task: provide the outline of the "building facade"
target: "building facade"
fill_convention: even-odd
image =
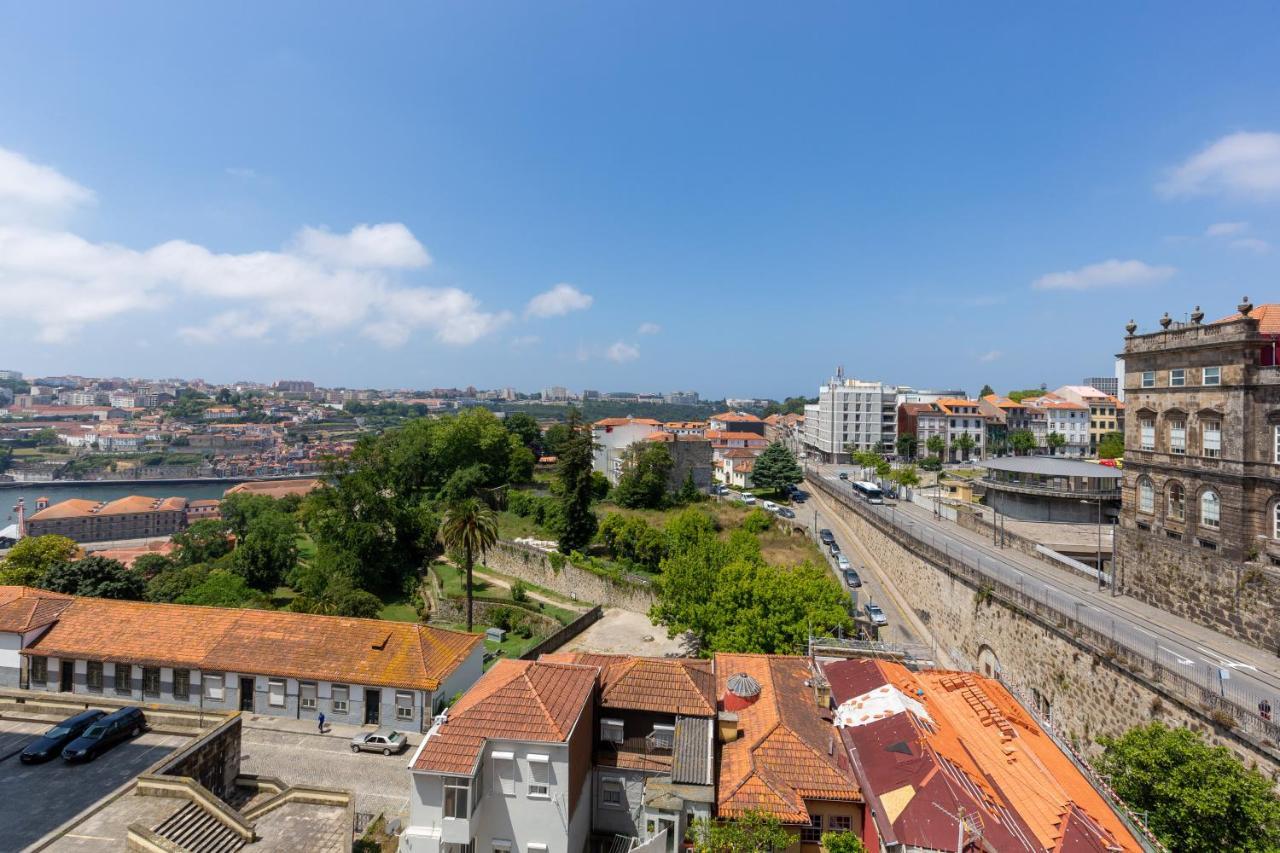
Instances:
[[[839,369],[836,376],[819,389],[818,404],[805,405],[804,436],[805,445],[809,453],[824,462],[844,463],[850,461],[850,450],[859,451],[873,450],[893,454],[896,441],[897,404],[894,389],[878,383],[846,378]]]
[[[169,536],[184,529],[188,524],[186,498],[174,497],[161,499],[139,496],[130,496],[112,501],[98,501],[71,499],[42,508],[26,520],[26,531],[29,536],[62,535],[80,543]]]

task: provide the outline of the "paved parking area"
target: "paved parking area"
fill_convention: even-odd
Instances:
[[[323,735],[255,728],[246,723],[242,731],[241,772],[276,776],[289,784],[309,784],[352,791],[356,812],[385,813],[388,817],[407,816],[411,780],[407,766],[422,736],[417,733],[407,733],[411,747],[401,755],[384,756],[373,753],[351,753],[349,745],[350,734],[346,732]]]
[[[4,817],[4,849],[21,849],[55,828],[138,774],[187,741],[184,736],[149,733],[120,744],[94,761],[86,764],[68,765],[60,759],[37,765],[23,765],[15,754],[28,740],[50,728],[50,724],[0,720],[0,756],[8,756],[0,760],[0,811]]]

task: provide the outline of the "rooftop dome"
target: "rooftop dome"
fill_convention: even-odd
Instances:
[[[754,704],[758,699],[761,691],[761,687],[758,681],[746,673],[739,673],[729,677],[727,681],[727,690],[723,699],[724,711],[736,711]]]

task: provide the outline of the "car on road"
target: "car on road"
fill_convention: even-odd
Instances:
[[[797,490],[792,493],[792,500],[796,503],[804,503],[808,496],[808,494],[803,491]]]
[[[837,567],[842,571],[851,568],[851,564],[847,557],[842,553],[836,554]]]
[[[775,514],[780,509],[779,505],[771,501],[763,501],[761,505],[764,510]]]
[[[841,553],[841,549],[838,543],[834,541],[829,543],[829,553],[833,558],[837,557]]]
[[[844,471],[840,471],[837,477],[841,480],[848,480],[848,472]]]
[[[141,708],[130,706],[101,717],[96,721],[88,726],[80,736],[70,742],[61,753],[63,759],[70,763],[85,761],[92,761],[122,741],[142,734],[148,728]]]
[[[741,499],[744,504],[751,505],[755,504],[756,502],[755,496],[748,492],[742,492],[741,495]]]
[[[65,719],[39,737],[29,743],[20,754],[20,762],[25,763],[40,763],[60,756],[67,745],[84,733],[87,728],[107,713],[101,709],[90,709]]]
[[[404,734],[389,728],[380,728],[372,732],[362,732],[351,740],[350,749],[354,752],[378,752],[384,755],[399,754],[408,748],[408,741]]]
[[[793,519],[796,517],[795,512],[789,508],[784,506],[779,506],[776,511],[777,515],[784,518]]]
[[[858,588],[862,586],[862,582],[856,570],[847,567],[843,572],[844,580],[848,587],[853,588]]]
[[[888,620],[882,609],[876,603],[868,602],[864,608],[866,614],[871,623],[877,627],[882,627],[887,626]]]
[[[819,530],[819,536],[820,540],[823,544],[830,545],[834,540],[832,531],[824,528]]]

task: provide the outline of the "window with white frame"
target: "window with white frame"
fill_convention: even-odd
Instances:
[[[1154,512],[1154,491],[1152,483],[1146,479],[1138,482],[1138,511],[1149,514]]]
[[[397,720],[405,721],[412,720],[414,715],[413,712],[414,705],[412,692],[404,691],[397,691],[395,695],[395,712]]]
[[[531,777],[527,790],[528,796],[532,798],[548,798],[550,794],[550,764],[548,756],[532,754],[527,757],[530,765]]]
[[[1155,450],[1155,423],[1153,419],[1142,419],[1140,422],[1140,449],[1151,451]]]
[[[623,721],[618,719],[601,718],[601,741],[609,743],[622,744],[625,738],[625,730]]]
[[[1204,367],[1202,377],[1202,384],[1205,386],[1217,386],[1221,384],[1221,367]]]
[[[348,714],[349,689],[346,685],[334,685],[331,689],[331,713],[343,715]]]
[[[132,694],[132,665],[117,663],[115,666],[115,691],[119,694]]]
[[[1214,529],[1220,528],[1220,498],[1216,491],[1209,489],[1202,493],[1200,501],[1200,522],[1203,527]]]
[[[1221,456],[1221,423],[1217,421],[1204,421],[1202,429],[1202,448],[1204,457],[1217,458]]]
[[[189,698],[190,692],[190,669],[178,668],[173,670],[173,682],[172,687],[173,697],[178,700],[185,700]]]
[[[467,777],[443,777],[443,817],[465,819],[469,818],[471,813],[470,809],[471,779]]]
[[[86,686],[88,690],[95,692],[102,692],[104,680],[103,673],[103,663],[99,661],[87,661],[86,666]]]
[[[1277,500],[1273,506],[1273,534],[1272,538],[1280,540],[1280,500]]]
[[[284,679],[272,678],[268,680],[268,705],[272,707],[284,707],[286,703],[286,685]]]
[[[1170,387],[1181,387],[1185,385],[1185,369],[1171,369],[1169,373],[1169,383]]]
[[[515,796],[515,768],[514,753],[507,751],[496,751],[492,753],[493,770],[496,790],[505,796]]]
[[[602,781],[601,794],[601,805],[607,808],[622,809],[626,808],[625,788],[622,779],[605,777]]]
[[[1141,375],[1141,388],[1151,388],[1155,386],[1155,371],[1144,371]]]
[[[1273,441],[1274,449],[1273,460],[1276,464],[1280,464],[1280,425],[1276,425],[1273,429]]]
[[[1169,450],[1171,454],[1184,455],[1186,452],[1186,422],[1183,420],[1171,420],[1169,424]]]
[[[1178,521],[1184,520],[1185,516],[1185,493],[1181,484],[1175,482],[1170,484],[1168,491],[1167,513],[1169,518]]]
[[[299,701],[301,710],[315,710],[317,707],[317,684],[309,682],[299,682]]]
[[[222,674],[202,674],[202,680],[205,697],[210,700],[221,701],[225,698],[225,676]]]
[[[674,725],[655,724],[650,737],[653,744],[656,748],[663,749],[672,749],[674,740]]]

